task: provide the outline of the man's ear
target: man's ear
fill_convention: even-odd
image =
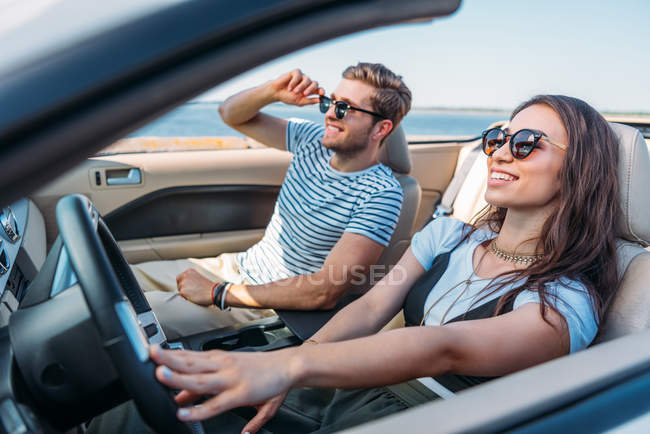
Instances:
[[[380,142],[392,132],[393,126],[393,121],[386,119],[376,122],[374,129],[373,135],[375,139],[376,139]]]

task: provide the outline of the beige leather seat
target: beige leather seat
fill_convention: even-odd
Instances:
[[[399,220],[388,245],[376,264],[382,266],[395,265],[399,259],[410,244],[411,233],[420,203],[421,195],[421,189],[416,179],[410,176],[411,162],[407,139],[401,126],[398,126],[386,140],[382,146],[378,157],[380,162],[391,168],[403,190],[403,200]]]
[[[648,144],[637,129],[622,124],[610,123],[619,140],[619,180],[621,192],[621,207],[623,214],[618,232],[619,239],[618,243],[619,275],[622,279],[618,292],[605,322],[603,330],[597,339],[596,343],[611,339],[650,327],[650,252],[645,249],[650,243],[650,196],[647,189],[650,184],[650,161]],[[453,216],[464,221],[470,221],[474,215],[486,205],[484,198],[487,175],[486,156],[481,153],[474,163],[456,198]],[[471,144],[461,152],[461,160],[475,144]]]
[[[650,160],[648,143],[637,129],[623,125],[612,123],[613,128],[619,140],[619,182],[621,190],[621,205],[623,216],[618,232],[620,238],[617,250],[619,262],[619,274],[622,278],[617,294],[606,319],[603,330],[596,343],[612,339],[650,327],[650,252],[647,248],[650,244],[650,196],[648,190],[650,183]]]

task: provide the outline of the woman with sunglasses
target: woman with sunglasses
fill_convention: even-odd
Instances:
[[[483,151],[488,155],[487,206],[471,226],[449,217],[436,218],[413,237],[412,243],[395,268],[370,291],[344,309],[302,346],[267,353],[181,352],[152,349],[152,356],[160,365],[156,372],[158,380],[171,387],[184,390],[177,396],[182,421],[209,419],[208,426],[218,428],[239,414],[242,432],[255,432],[263,426],[272,432],[329,432],[360,423],[501,376],[586,348],[595,336],[617,285],[614,229],[618,220],[617,142],[608,124],[592,107],[574,97],[542,95],[525,102],[514,111],[507,129],[490,129],[483,134]],[[375,334],[403,308],[408,327]],[[257,412],[240,409],[225,416],[213,416],[244,405],[257,405]],[[207,394],[212,396],[200,405],[193,405],[197,398]]]

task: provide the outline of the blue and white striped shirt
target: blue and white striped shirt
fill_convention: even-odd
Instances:
[[[287,150],[294,155],[276,202],[274,212],[262,240],[246,251],[238,254],[236,259],[242,275],[255,284],[267,283],[301,274],[313,273],[321,268],[330,251],[345,231],[361,234],[385,246],[388,244],[399,217],[402,200],[402,189],[389,168],[381,163],[357,172],[340,172],[331,167],[330,160],[334,152],[322,146],[323,126],[305,120],[291,119],[288,124],[286,136]]]

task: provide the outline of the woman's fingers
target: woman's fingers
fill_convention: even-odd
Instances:
[[[260,430],[264,424],[274,416],[286,397],[286,393],[283,394],[271,399],[257,408],[258,412],[248,423],[242,430],[242,434],[248,433],[253,434]]]
[[[183,390],[174,397],[175,401],[178,405],[183,407],[190,405],[200,399],[204,395],[199,393],[195,393],[185,390]]]
[[[204,373],[186,374],[175,372],[170,369],[166,366],[159,366],[156,370],[156,377],[160,382],[173,389],[187,390],[188,393],[199,394],[216,394],[222,391],[226,385],[224,379],[217,373]]]
[[[200,404],[195,406],[180,408],[177,413],[177,417],[181,420],[186,421],[195,421],[204,420],[234,408],[244,405],[245,403],[239,401],[236,397],[236,394],[229,390],[223,392]]]
[[[250,420],[242,430],[242,434],[253,434],[258,432],[262,427],[273,415],[268,409],[267,411],[267,406],[265,405],[259,409],[257,414]]]
[[[235,407],[263,403],[275,395],[287,390],[290,386],[287,376],[283,375],[284,363],[280,363],[274,370],[275,363],[270,363],[278,360],[278,355],[268,354],[231,353],[220,351],[200,352],[186,351],[167,351],[152,347],[151,352],[153,360],[160,364],[155,371],[156,378],[163,384],[173,389],[183,390],[176,399],[177,403],[182,406],[190,405],[203,395],[215,395],[210,399],[198,405],[181,408],[177,416],[183,420],[202,420]],[[274,414],[282,401],[276,403],[265,403],[260,409],[260,416],[255,419],[253,427],[256,431]]]
[[[150,348],[150,354],[152,358],[157,364],[167,366],[176,372],[189,373],[214,372],[218,364],[217,358],[209,352],[202,352],[171,350],[162,350],[159,346],[155,345]]]

